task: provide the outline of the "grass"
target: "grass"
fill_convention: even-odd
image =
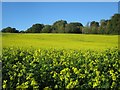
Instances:
[[[2,45],[3,49],[5,47],[9,47],[26,48],[24,49],[28,48],[32,48],[31,47],[36,49],[41,48],[48,48],[65,49],[80,49],[84,50],[88,49],[97,50],[105,50],[103,49],[109,48],[118,47],[118,35],[99,35],[77,34],[15,34],[7,33],[3,33],[2,36]]]

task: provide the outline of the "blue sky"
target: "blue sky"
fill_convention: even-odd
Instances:
[[[110,19],[110,18],[113,14],[118,13],[118,3],[116,2],[30,2],[3,2],[2,5],[2,28],[4,28],[10,26],[15,28],[19,30],[25,30],[30,27],[34,24],[36,23],[49,24],[53,24],[55,21],[60,20],[65,20],[69,23],[70,22],[80,22],[84,25],[88,24],[87,23],[87,22],[94,21],[99,21],[102,19]]]

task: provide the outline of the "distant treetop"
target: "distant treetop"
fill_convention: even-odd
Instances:
[[[102,18],[100,22],[92,21],[85,26],[81,25],[83,24],[79,22],[73,22],[67,23],[67,21],[65,20],[59,20],[53,23],[53,25],[47,25],[36,23],[38,24],[34,24],[29,28],[27,30],[21,31],[16,30],[16,28],[9,27],[5,28],[2,29],[1,32],[6,33],[77,33],[92,34],[120,34],[120,14],[117,13],[115,14],[110,18],[112,19],[107,20],[103,19]]]

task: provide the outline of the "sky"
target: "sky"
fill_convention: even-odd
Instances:
[[[2,2],[2,28],[5,28],[9,26],[17,29],[18,30],[25,30],[32,26],[34,24],[39,23],[44,24],[48,24],[52,25],[55,21],[62,20],[66,20],[68,23],[73,22],[79,22],[85,25],[89,22],[94,21],[98,21],[98,22],[102,19],[109,19],[116,13],[118,13],[118,2]]]
[[[2,2],[119,2],[119,0],[2,0]]]

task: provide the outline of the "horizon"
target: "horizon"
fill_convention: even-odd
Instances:
[[[83,24],[84,27],[88,22],[95,21],[100,22],[100,20],[104,19],[106,20],[111,18],[114,14],[118,13],[118,2],[3,2],[2,7],[2,28],[11,27],[15,28],[20,31],[23,30],[25,30],[32,26],[34,24],[38,23],[46,25],[47,24],[51,25],[55,22],[59,20],[65,20],[68,22],[66,23],[75,22],[79,22]]]

